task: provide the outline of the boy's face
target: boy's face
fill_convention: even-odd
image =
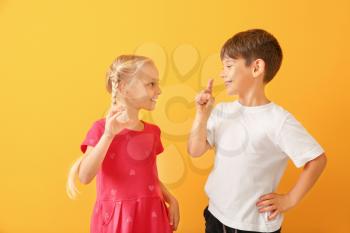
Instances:
[[[220,75],[224,80],[226,89],[228,95],[234,95],[243,93],[249,89],[252,85],[254,81],[253,73],[252,72],[252,68],[250,65],[246,66],[246,60],[243,58],[234,59],[227,56],[225,56],[222,60],[223,65],[223,69]]]

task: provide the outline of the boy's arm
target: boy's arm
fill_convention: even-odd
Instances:
[[[165,201],[169,205],[168,210],[169,208],[169,222],[175,232],[177,228],[177,227],[179,223],[180,217],[179,211],[179,207],[178,203],[176,199],[167,189],[164,184],[160,181],[159,180],[161,190]]]
[[[197,113],[194,121],[188,142],[188,152],[191,156],[196,157],[198,157],[202,155],[208,150],[211,148],[208,142],[207,141],[207,124],[208,118],[207,116],[203,116]]]
[[[262,196],[257,203],[257,208],[258,206],[260,212],[271,212],[268,220],[273,220],[278,214],[286,211],[295,206],[300,202],[307,192],[311,189],[318,179],[322,173],[325,168],[327,161],[326,154],[322,154],[314,159],[306,163],[294,187],[286,194],[279,194],[273,193],[267,194]]]
[[[215,101],[212,95],[213,80],[210,80],[206,89],[197,96],[195,101],[197,110],[195,119],[193,123],[192,129],[189,137],[187,149],[189,154],[194,157],[198,157],[204,154],[207,150],[211,148],[207,140],[207,123],[212,109]]]

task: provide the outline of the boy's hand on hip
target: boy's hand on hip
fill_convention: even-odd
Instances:
[[[197,113],[207,116],[209,116],[215,102],[215,100],[213,96],[212,97],[213,79],[210,79],[208,82],[207,88],[206,89],[201,91],[196,97],[195,100],[197,109]]]
[[[272,220],[276,218],[278,214],[282,213],[286,211],[295,206],[295,204],[292,199],[288,194],[283,194],[272,193],[261,196],[256,204],[258,208],[260,213],[266,212],[270,212],[270,215],[268,216],[268,220]]]

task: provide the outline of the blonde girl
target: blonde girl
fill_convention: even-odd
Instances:
[[[91,219],[91,233],[168,233],[176,230],[179,220],[179,209],[177,200],[169,192],[158,178],[156,163],[156,156],[164,151],[160,138],[161,131],[158,126],[138,119],[138,114],[141,109],[152,111],[155,107],[157,99],[161,92],[159,85],[158,71],[152,60],[146,57],[133,55],[121,55],[113,62],[107,74],[107,89],[112,95],[112,105],[106,117],[94,122],[81,145],[81,149],[84,155],[75,162],[70,171],[67,186],[67,193],[72,198],[76,197],[77,190],[75,183],[76,177],[82,184],[89,184],[96,177],[97,196]]]

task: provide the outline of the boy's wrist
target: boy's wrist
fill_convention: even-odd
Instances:
[[[198,111],[196,113],[196,119],[202,121],[207,121],[209,119],[210,113],[206,113]]]
[[[296,206],[299,201],[298,200],[293,193],[290,192],[286,194],[288,198],[290,205],[291,208],[295,206]]]

